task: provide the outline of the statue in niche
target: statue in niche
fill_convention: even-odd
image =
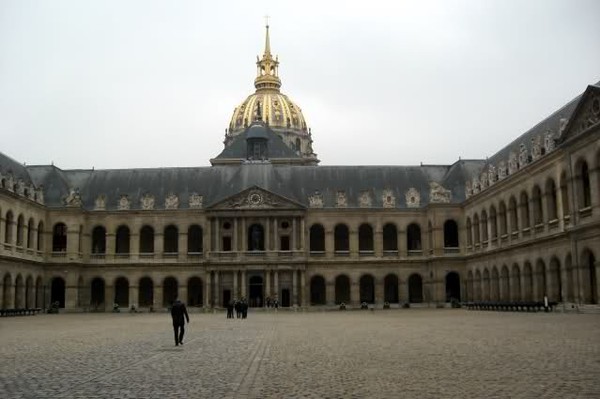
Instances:
[[[500,180],[504,179],[507,175],[507,169],[505,161],[501,161],[499,162],[498,171],[498,180]]]
[[[519,147],[519,169],[525,167],[528,163],[528,152],[526,147],[522,142]]]
[[[95,205],[94,209],[97,210],[105,210],[106,208],[106,197],[104,194],[100,194],[95,200]]]
[[[493,185],[496,181],[497,180],[497,176],[496,167],[493,165],[489,165],[488,170],[488,183],[489,185]]]
[[[472,182],[473,194],[478,194],[480,191],[480,184],[478,179],[476,176],[472,178]]]
[[[5,188],[12,192],[14,191],[14,179],[12,174],[10,173],[9,173],[6,178],[6,186]]]
[[[78,188],[71,188],[69,194],[64,198],[64,202],[65,206],[70,207],[79,207],[83,204],[82,203],[81,197]]]
[[[480,186],[481,190],[482,190],[488,187],[488,176],[486,172],[484,171],[483,171],[480,176],[479,180],[480,182]]]
[[[24,194],[25,188],[25,184],[23,180],[21,179],[20,178],[17,182],[16,188],[15,192],[19,195],[23,196]]]
[[[150,210],[154,209],[155,201],[155,200],[154,196],[148,193],[147,193],[142,196],[140,200],[141,204],[141,208],[144,210]]]
[[[546,153],[548,153],[554,150],[555,146],[554,134],[551,130],[547,130],[545,134],[544,139],[544,145]]]
[[[512,150],[509,155],[508,168],[508,170],[509,174],[513,174],[517,172],[518,170],[517,154],[513,151]]]
[[[537,136],[531,139],[531,143],[532,153],[531,153],[533,161],[537,160],[537,159],[541,158],[542,154],[541,136]]]
[[[468,179],[465,184],[465,197],[468,198],[472,196],[473,195],[473,191],[471,183]]]

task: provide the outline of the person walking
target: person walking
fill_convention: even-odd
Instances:
[[[184,304],[178,299],[176,299],[171,308],[171,313],[173,325],[175,342],[175,346],[184,345],[182,341],[184,336],[185,328],[184,330],[185,320],[189,325],[189,316],[186,308]]]

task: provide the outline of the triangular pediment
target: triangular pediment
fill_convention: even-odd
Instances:
[[[212,210],[251,210],[274,209],[305,209],[303,205],[284,197],[261,188],[257,186],[253,186],[218,202],[208,208]]]
[[[576,136],[592,127],[600,125],[600,87],[589,85],[578,104],[568,122],[560,141],[564,141]]]

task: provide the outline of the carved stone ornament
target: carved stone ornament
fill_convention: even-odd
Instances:
[[[572,133],[569,133],[575,135],[580,133],[599,123],[600,123],[600,95],[595,95],[589,100],[585,103],[575,120],[573,124]]]
[[[481,190],[482,190],[488,187],[488,174],[484,171],[483,171],[480,176],[479,180],[480,182],[480,186]]]
[[[411,187],[406,191],[405,196],[407,207],[411,208],[415,208],[420,206],[420,195],[419,191],[415,188]]]
[[[370,208],[372,205],[372,198],[371,193],[367,190],[360,192],[359,201],[359,206],[362,208]]]
[[[508,168],[509,174],[513,174],[517,172],[518,170],[518,165],[517,156],[515,152],[511,151],[509,155]]]
[[[281,205],[281,202],[278,198],[271,194],[257,189],[253,189],[245,193],[230,199],[223,204],[224,207],[229,208],[256,209],[260,209],[277,207]]]
[[[36,201],[41,204],[44,204],[44,196],[43,187],[38,187],[36,190],[35,195]]]
[[[507,169],[505,161],[500,161],[498,167],[498,179],[500,180],[504,180],[502,179],[506,178],[508,172]]]
[[[446,189],[438,183],[433,181],[429,182],[430,190],[430,203],[450,203],[451,199],[451,191]]]
[[[473,195],[473,191],[471,183],[468,179],[465,184],[465,197],[468,198],[472,196]]]
[[[382,195],[382,199],[383,207],[386,208],[395,208],[396,204],[396,202],[394,194],[392,190],[390,189],[384,189]]]
[[[196,193],[192,193],[189,197],[189,208],[196,209],[202,208],[203,206],[203,196]]]
[[[528,152],[526,147],[524,144],[520,144],[519,149],[519,169],[520,169],[524,167],[528,164]]]
[[[569,119],[567,118],[562,118],[559,120],[558,133],[558,137],[561,137],[568,123]]]
[[[171,193],[170,192],[165,199],[165,209],[177,209],[179,205],[179,200],[176,194]]]
[[[14,190],[14,179],[12,175],[12,174],[9,173],[6,177],[6,187],[9,191],[13,192]]]
[[[82,203],[81,197],[78,188],[72,188],[69,193],[63,200],[65,206],[70,207],[81,207]]]
[[[473,194],[478,194],[480,191],[480,184],[478,179],[475,175],[472,179],[472,184]]]
[[[105,210],[106,208],[106,197],[104,194],[100,194],[95,200],[95,205],[94,209],[97,210]]]
[[[539,135],[531,139],[532,149],[532,160],[534,161],[542,157],[542,149],[541,136]]]
[[[336,207],[341,208],[346,208],[347,206],[347,200],[346,193],[343,191],[337,191],[336,200]]]
[[[148,193],[146,193],[141,197],[140,201],[141,209],[144,210],[153,210],[155,205],[155,200],[154,196]]]
[[[122,194],[118,202],[118,210],[129,210],[130,208],[130,201],[127,195],[126,194]]]
[[[16,189],[16,194],[23,196],[24,194],[25,188],[25,184],[23,180],[21,179],[20,178],[17,182]]]
[[[318,191],[315,191],[313,195],[308,196],[309,203],[309,207],[312,208],[323,208],[323,198],[322,194]]]
[[[490,186],[494,184],[498,178],[497,173],[496,167],[493,165],[489,165],[488,168],[488,183]]]
[[[544,139],[544,145],[546,153],[548,153],[554,150],[555,149],[555,145],[554,134],[551,130],[547,130],[545,134]]]

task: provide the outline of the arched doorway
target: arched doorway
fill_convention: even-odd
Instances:
[[[446,298],[446,302],[452,302],[453,300],[461,302],[461,296],[460,277],[457,272],[448,272],[445,278]]]
[[[171,306],[174,301],[178,298],[178,282],[174,277],[170,276],[165,278],[163,284],[163,302],[162,306],[167,307]]]
[[[372,275],[363,275],[360,279],[359,283],[360,287],[359,286],[360,294],[360,303],[366,302],[371,304],[375,302],[374,293],[374,279]]]
[[[408,278],[409,290],[409,303],[423,303],[423,294],[422,277],[418,274],[413,274]]]
[[[261,307],[264,302],[263,281],[263,277],[255,275],[250,277],[249,282],[249,299],[248,297],[250,307]]]
[[[119,304],[119,307],[125,308],[129,307],[129,283],[127,279],[123,277],[116,278],[114,285],[114,303]]]
[[[139,282],[138,303],[138,307],[148,307],[153,306],[154,301],[153,294],[153,282],[151,278],[147,277],[142,277]]]
[[[202,307],[203,303],[203,285],[202,280],[198,277],[193,277],[188,280],[188,295],[187,302],[188,306]]]
[[[264,244],[264,231],[263,227],[259,224],[253,224],[248,228],[247,247],[249,251],[265,251]]]
[[[581,263],[582,263],[583,279],[584,303],[598,304],[598,292],[597,294],[598,284],[595,265],[595,255],[589,250],[587,249],[583,251]]]
[[[316,275],[311,278],[310,285],[310,301],[311,305],[322,305],[326,304],[326,287],[324,278],[320,275]]]
[[[387,274],[384,279],[384,301],[390,303],[399,303],[398,281],[398,277],[394,274]]]
[[[335,285],[335,304],[339,304],[343,302],[347,304],[350,302],[350,280],[348,276],[344,275],[336,276]]]
[[[91,289],[90,304],[92,309],[97,310],[104,310],[105,298],[105,281],[101,278],[97,277],[92,280],[91,285]]]
[[[59,302],[59,308],[65,308],[65,282],[63,278],[59,277],[53,277],[51,284],[51,303]]]

